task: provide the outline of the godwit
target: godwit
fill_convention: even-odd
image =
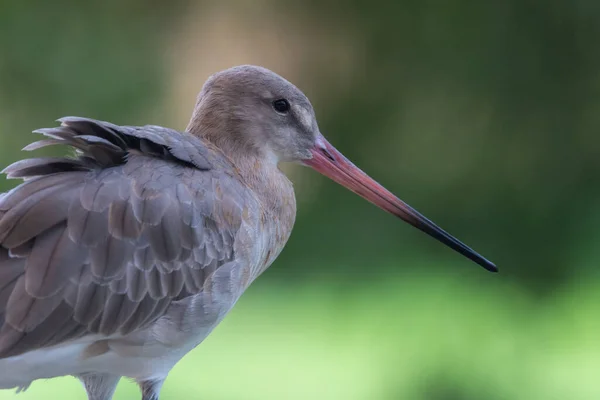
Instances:
[[[60,127],[37,130],[47,138],[25,147],[30,150],[61,143],[77,150],[74,157],[24,159],[4,169],[8,177],[24,179],[21,184],[0,198],[0,388],[26,388],[33,380],[68,375],[81,378],[90,400],[110,400],[121,376],[132,378],[140,385],[143,400],[157,399],[164,379],[175,364],[206,337],[232,307],[246,288],[275,260],[290,236],[296,213],[294,190],[277,165],[281,162],[297,162],[311,167],[389,212],[418,228],[492,272],[497,267],[445,232],[374,181],[343,156],[321,135],[311,103],[299,89],[273,72],[256,66],[239,66],[210,76],[201,91],[185,133],[158,126],[124,126],[78,117],[62,118]]]

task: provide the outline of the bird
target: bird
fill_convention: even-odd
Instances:
[[[367,175],[332,146],[320,132],[313,107],[303,92],[283,77],[261,66],[240,65],[212,74],[201,88],[189,123],[183,132],[155,125],[128,126],[82,117],[64,117],[55,127],[36,130],[43,138],[24,147],[25,152],[60,144],[73,150],[68,156],[24,158],[1,171],[9,178],[22,181],[0,198],[0,389],[25,390],[34,380],[73,375],[82,382],[89,400],[111,400],[121,377],[136,381],[143,400],[157,400],[167,375],[180,359],[201,343],[224,318],[250,284],[275,261],[289,238],[297,215],[293,185],[278,166],[288,162],[306,165],[438,240],[488,270],[496,273],[496,266],[429,220]]]

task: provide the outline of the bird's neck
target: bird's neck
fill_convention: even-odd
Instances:
[[[295,221],[296,211],[296,201],[292,183],[288,179],[278,167],[278,160],[275,155],[258,149],[250,143],[237,140],[231,135],[223,135],[229,127],[218,124],[211,124],[212,119],[208,116],[203,117],[195,113],[186,130],[190,133],[218,147],[231,162],[247,187],[252,191],[261,205],[260,210],[263,227],[269,234],[270,243],[266,246],[267,250],[261,268],[254,278],[264,271],[276,258],[289,238]]]
[[[229,127],[204,123],[197,123],[197,121],[210,121],[210,118],[199,118],[197,114],[196,118],[192,118],[186,130],[190,133],[207,141],[219,148],[235,166],[237,171],[244,181],[255,193],[266,209],[277,214],[288,214],[292,211],[295,216],[295,198],[292,184],[279,168],[277,157],[266,150],[261,150],[249,143],[236,139],[234,135],[227,135],[223,134]]]
[[[295,222],[296,212],[296,201],[292,183],[279,169],[276,164],[271,161],[249,156],[236,156],[232,161],[247,185],[256,196],[261,205],[261,219],[262,229],[269,233],[263,262],[261,267],[256,273],[255,278],[263,272],[277,257],[285,245],[290,236]]]

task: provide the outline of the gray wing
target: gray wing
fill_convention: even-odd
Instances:
[[[77,149],[77,157],[26,159],[7,167],[4,172],[11,178],[23,178],[24,182],[0,198],[0,358],[52,345],[93,333],[107,335],[129,333],[158,319],[173,302],[201,292],[206,281],[218,269],[236,262],[236,235],[248,213],[245,207],[247,191],[233,176],[233,169],[224,158],[199,139],[186,134],[158,127],[121,127],[103,122],[79,118],[65,118],[61,127],[38,131],[49,138],[28,146],[27,150],[55,144],[66,144]]]

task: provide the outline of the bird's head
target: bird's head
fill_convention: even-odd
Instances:
[[[195,112],[188,128],[191,132],[203,130],[216,142],[228,142],[225,147],[232,147],[246,153],[255,153],[259,156],[276,163],[299,161],[312,158],[311,150],[320,135],[313,107],[307,97],[294,85],[275,73],[261,67],[245,65],[228,69],[212,75],[205,84],[199,96]]]

